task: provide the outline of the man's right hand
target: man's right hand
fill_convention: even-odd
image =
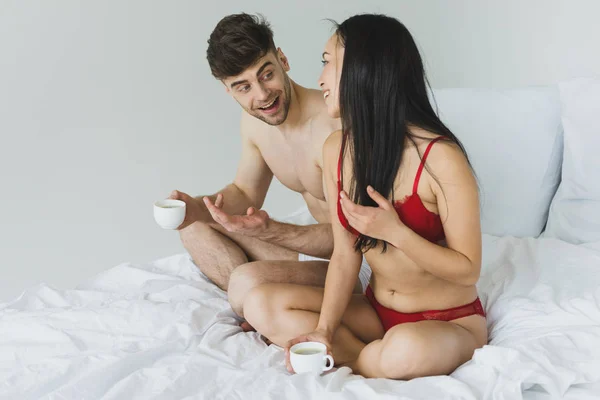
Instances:
[[[181,191],[174,190],[168,198],[184,201],[186,204],[186,213],[185,218],[181,225],[176,230],[180,230],[195,222],[199,221],[209,223],[213,221],[210,214],[204,205],[198,200]],[[219,204],[219,208],[222,204],[222,196],[218,196],[217,200],[215,205]]]

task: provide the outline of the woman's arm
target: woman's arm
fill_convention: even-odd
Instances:
[[[479,278],[481,266],[481,234],[479,201],[477,183],[464,155],[456,145],[439,141],[433,146],[428,158],[428,167],[438,181],[429,176],[429,180],[436,199],[446,238],[447,247],[440,246],[425,239],[404,225],[399,224],[386,240],[402,251],[419,266],[437,277],[459,284],[469,286],[475,284]]]
[[[337,188],[337,165],[341,143],[341,131],[337,131],[329,136],[323,147],[324,167],[324,178],[326,189],[327,202],[329,208],[334,240],[334,249],[329,265],[326,278],[323,301],[317,330],[326,334],[331,340],[350,301],[362,260],[362,254],[354,250],[355,236],[348,232],[340,223],[337,213],[337,204],[339,200]]]

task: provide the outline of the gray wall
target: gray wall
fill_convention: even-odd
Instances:
[[[277,41],[291,61],[291,77],[301,84],[314,87],[320,71],[320,53],[332,27],[323,18],[341,20],[358,12],[375,11],[397,16],[409,27],[422,49],[433,87],[503,87],[550,84],[566,78],[600,72],[600,54],[598,50],[600,3],[593,1],[394,1],[335,1],[308,0],[300,2],[254,1],[212,2],[210,9],[198,1],[36,1],[0,0],[0,301],[11,299],[30,286],[43,282],[60,287],[70,287],[93,274],[125,261],[141,263],[183,251],[176,233],[159,229],[152,220],[152,203],[176,188],[196,194],[216,191],[233,177],[240,148],[238,141],[239,107],[211,76],[205,59],[206,40],[217,21],[226,14],[242,11],[263,13],[272,23]],[[275,216],[283,216],[301,205],[301,198],[276,184],[265,205]]]

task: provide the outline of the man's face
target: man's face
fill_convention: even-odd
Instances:
[[[279,49],[277,53],[269,52],[250,67],[237,76],[222,79],[228,91],[246,112],[270,125],[280,125],[287,119],[291,97],[291,84],[286,72],[290,69],[286,58]]]

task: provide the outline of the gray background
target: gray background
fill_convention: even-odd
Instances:
[[[213,193],[232,179],[240,151],[238,139],[239,107],[211,76],[205,58],[206,40],[220,17],[240,11],[263,13],[272,23],[276,42],[290,59],[292,79],[305,86],[316,87],[322,49],[332,30],[325,17],[340,21],[359,12],[380,12],[395,16],[409,27],[424,54],[432,87],[508,87],[549,84],[571,77],[600,73],[599,26],[600,3],[593,1],[404,1],[310,0],[294,2],[233,0],[206,5],[199,1],[34,1],[0,0],[0,286],[0,302],[13,298],[28,287],[43,282],[62,288],[71,287],[89,276],[125,261],[141,263],[183,251],[177,233],[159,229],[152,220],[152,203],[176,188],[195,194]],[[301,206],[301,198],[275,183],[265,206],[277,218]]]

